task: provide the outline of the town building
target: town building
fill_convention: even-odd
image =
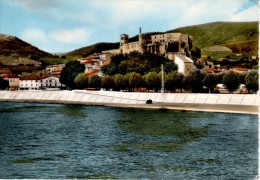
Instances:
[[[59,78],[53,76],[49,76],[39,77],[34,76],[32,77],[25,77],[20,79],[19,88],[21,90],[39,90],[53,88],[65,89],[66,87],[66,86],[60,83]]]
[[[66,64],[59,64],[55,65],[52,65],[46,66],[46,71],[48,74],[52,74],[50,73],[61,71],[65,65]]]
[[[20,77],[16,75],[12,74],[4,74],[6,75],[2,75],[2,78],[6,80],[8,80],[9,84],[9,90],[18,90],[19,88],[19,83]]]
[[[184,55],[174,55],[174,61],[176,65],[177,63],[178,67],[178,72],[183,74],[186,75],[187,75],[193,72],[194,70],[194,65],[192,60],[188,57]]]
[[[101,76],[102,76],[101,66],[102,68],[102,66],[110,64],[111,60],[111,56],[112,58],[113,54],[106,52],[104,53],[97,53],[91,56],[85,58],[81,58],[77,60],[81,62],[81,63],[85,65],[85,70],[84,72],[86,76],[89,76],[95,74]]]

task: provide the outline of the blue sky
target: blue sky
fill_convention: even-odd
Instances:
[[[0,33],[16,36],[47,52],[67,52],[79,48],[100,42],[118,42],[120,38],[120,34],[125,33],[134,36],[139,32],[139,27],[142,27],[142,32],[148,32],[165,31],[185,26],[200,24],[217,21],[255,21],[259,20],[259,5],[257,0],[0,0]]]

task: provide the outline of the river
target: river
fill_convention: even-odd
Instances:
[[[111,179],[118,178],[179,179],[254,179],[258,172],[258,116],[245,114],[210,113],[202,112],[144,109],[92,106],[44,104],[0,102],[0,178],[90,178]]]

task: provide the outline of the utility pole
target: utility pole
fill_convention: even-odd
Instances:
[[[161,67],[162,71],[161,69],[162,72],[161,83],[161,93],[164,93],[164,68],[162,63]]]

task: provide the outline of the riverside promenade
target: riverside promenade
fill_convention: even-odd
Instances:
[[[104,91],[92,91],[80,90],[66,91],[68,90],[60,91],[38,91],[0,91],[0,101],[26,102],[41,103],[75,104],[108,106],[127,107],[148,108],[171,109],[179,110],[186,111],[184,110],[201,111],[235,113],[258,114],[259,110],[259,94],[206,94],[184,93],[154,93],[126,92]],[[152,99],[152,104],[145,104],[148,99]]]

